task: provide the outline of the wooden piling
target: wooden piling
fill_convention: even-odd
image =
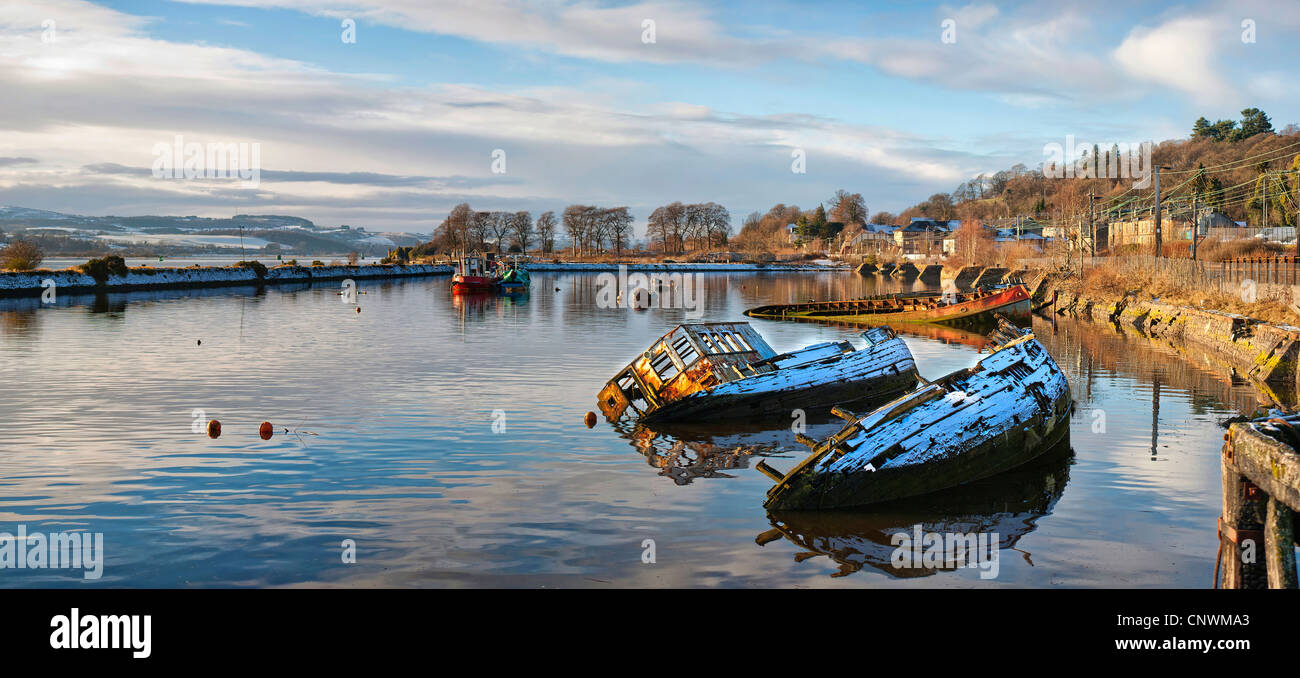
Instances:
[[[1297,589],[1297,577],[1295,553],[1294,512],[1274,497],[1270,497],[1267,502],[1265,526],[1266,562],[1269,588],[1280,588]]]
[[[1230,425],[1222,455],[1223,511],[1219,524],[1220,556],[1216,570],[1222,575],[1218,580],[1222,588],[1297,588],[1294,512],[1300,503],[1300,456],[1296,450],[1300,445],[1300,417],[1288,416]]]
[[[1264,506],[1254,497],[1248,498],[1245,488],[1245,479],[1226,459],[1222,469],[1223,495],[1223,510],[1219,526],[1220,552],[1220,570],[1219,587],[1227,589],[1250,588],[1264,588],[1267,582],[1266,573],[1259,553],[1263,548],[1263,534]]]

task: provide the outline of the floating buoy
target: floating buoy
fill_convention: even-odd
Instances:
[[[197,339],[196,345],[201,345],[201,339],[199,339],[198,341]]]
[[[588,428],[593,428],[597,422],[597,416],[594,412],[588,411],[585,416],[585,423]]]
[[[561,291],[561,288],[560,289],[559,287],[555,288],[556,293],[557,292]]]
[[[259,436],[264,440],[269,440],[273,434],[273,427],[271,423],[265,421],[260,424],[259,431]]]
[[[208,422],[207,428],[207,432],[210,438],[217,439],[221,434],[221,423],[217,420],[213,419]]]
[[[356,309],[356,313],[358,313],[358,315],[361,311],[361,308],[358,306]]]

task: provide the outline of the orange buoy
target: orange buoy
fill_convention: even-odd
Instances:
[[[594,412],[588,411],[585,416],[585,423],[588,428],[593,428],[597,422],[597,416]]]
[[[207,428],[207,432],[210,438],[217,439],[221,434],[221,423],[217,420],[213,419],[208,422]]]
[[[264,440],[269,440],[273,434],[273,427],[271,423],[265,421],[260,424],[259,431],[259,436]]]

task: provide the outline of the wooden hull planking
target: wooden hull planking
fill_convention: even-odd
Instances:
[[[848,300],[757,307],[746,311],[746,316],[773,319],[825,321],[870,325],[916,323],[950,323],[971,320],[995,313],[1022,315],[1030,313],[1030,295],[1023,286],[1017,285],[1005,289],[948,295],[954,301],[948,304],[943,294],[918,294]]]
[[[931,493],[983,478],[1023,465],[1067,437],[1072,403],[1068,381],[1042,345],[1027,331],[1021,338],[982,359],[975,367],[960,371],[918,389],[868,414],[854,418],[842,431],[814,448],[814,453],[781,478],[769,492],[765,505],[770,509],[802,510],[857,506]]]
[[[730,418],[785,411],[801,407],[821,407],[854,400],[883,400],[913,387],[917,380],[915,364],[907,345],[888,328],[875,328],[862,334],[869,339],[867,348],[856,349],[848,342],[824,342],[779,355],[746,323],[709,323],[678,326],[611,379],[599,393],[597,404],[608,421],[619,421],[630,409],[640,421],[669,421],[693,418]]]

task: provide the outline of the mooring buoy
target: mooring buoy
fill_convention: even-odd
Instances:
[[[210,438],[215,439],[221,436],[221,424],[217,419],[213,419],[208,422],[207,428],[207,432]]]

